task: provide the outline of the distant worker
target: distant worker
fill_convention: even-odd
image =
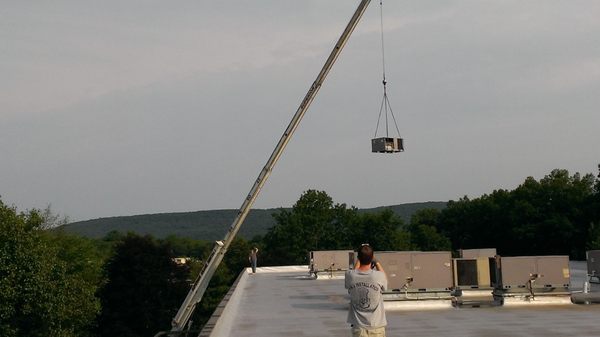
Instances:
[[[354,270],[347,271],[345,275],[345,287],[350,295],[350,305],[348,315],[347,322],[351,324],[352,337],[386,337],[385,328],[387,324],[383,302],[382,292],[387,289],[387,278],[383,269],[380,263],[374,260],[373,248],[367,244],[363,244],[358,251],[358,261]]]
[[[255,273],[256,273],[257,262],[257,258],[258,248],[256,247],[252,248],[249,255],[249,261],[252,267],[252,272]]]

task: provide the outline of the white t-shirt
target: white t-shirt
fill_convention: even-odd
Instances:
[[[348,314],[347,322],[356,327],[371,329],[382,327],[387,325],[384,308],[382,292],[387,289],[387,279],[383,272],[372,270],[366,271],[354,270],[346,271],[345,278],[345,287],[350,295],[350,306]]]

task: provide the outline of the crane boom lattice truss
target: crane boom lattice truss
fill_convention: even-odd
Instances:
[[[369,4],[371,0],[362,0],[330,54],[320,72],[308,91],[265,165],[261,171],[239,210],[224,239],[215,244],[202,269],[172,322],[172,332],[183,331],[188,323],[197,303],[199,303],[208,286],[209,282],[223,258],[226,252],[239,230],[249,212],[261,189],[270,175],[272,170],[298,126],[305,113],[317,94],[322,84]]]

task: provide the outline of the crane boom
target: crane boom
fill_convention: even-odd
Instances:
[[[172,322],[172,333],[184,330],[195,308],[196,304],[200,302],[208,286],[209,282],[244,221],[257,197],[275,165],[319,90],[326,77],[369,4],[371,0],[361,0],[360,3],[315,80],[308,91],[265,165],[261,171],[244,201],[223,240],[217,241],[212,250],[202,269]]]

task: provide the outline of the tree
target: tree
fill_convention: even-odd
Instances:
[[[87,336],[99,307],[98,302],[94,296],[95,285],[85,280],[85,274],[71,264],[72,260],[61,255],[63,251],[62,245],[49,239],[39,228],[44,223],[39,211],[33,210],[26,213],[17,213],[16,208],[5,206],[0,199],[0,335],[5,337],[70,336]]]
[[[360,214],[357,220],[349,231],[351,234],[351,246],[348,248],[354,248],[359,247],[363,243],[369,243],[375,250],[382,251],[395,251],[410,250],[411,248],[409,232],[404,231],[404,224],[401,218],[397,217],[390,209],[386,209],[375,213],[364,213]]]
[[[172,259],[171,249],[168,244],[158,243],[149,236],[142,237],[132,234],[128,234],[121,243],[116,246],[114,254],[105,266],[105,276],[108,281],[99,291],[102,308],[98,321],[98,328],[100,336],[151,336],[160,331],[170,329],[170,321],[175,315],[189,288],[187,267],[176,265]]]
[[[259,242],[251,242],[239,237],[234,239],[227,252],[222,262],[212,278],[201,302],[197,306],[190,320],[193,330],[200,329],[210,317],[229,289],[241,271],[248,266],[248,253],[252,247],[259,245]],[[156,244],[169,246],[170,255],[180,257],[192,257],[186,264],[189,271],[187,280],[190,284],[196,279],[211,251],[212,245],[214,243],[202,240],[198,240],[171,235],[159,241]],[[124,237],[113,233],[112,236],[116,237],[110,240],[116,239],[123,240]],[[175,309],[178,308],[181,303],[173,303]]]
[[[201,240],[197,240],[185,237],[180,237],[173,235],[168,235],[165,239],[161,240],[170,246],[172,250],[173,255],[179,257],[190,257],[198,259],[202,259],[207,257],[210,252],[211,247],[209,246],[209,242]]]
[[[306,264],[309,251],[322,250],[354,249],[362,243],[369,243],[378,250],[402,250],[410,248],[409,234],[403,230],[404,225],[401,219],[388,209],[375,213],[360,214],[356,208],[352,207],[348,208],[345,204],[335,204],[325,191],[308,190],[302,194],[291,210],[282,210],[275,215],[276,225],[270,229],[264,238],[265,251],[264,262],[270,264]]]
[[[102,268],[109,256],[109,250],[98,244],[98,240],[83,237],[60,230],[51,231],[45,230],[40,233],[52,246],[56,247],[56,256],[65,263],[67,274],[75,278],[80,282],[94,291],[94,293],[104,280],[102,273]]]
[[[232,243],[229,247],[225,256],[224,257],[224,262],[228,267],[231,273],[233,278],[237,277],[240,272],[245,268],[249,266],[248,256],[250,251],[255,245],[241,237],[236,237]]]
[[[592,196],[590,196],[588,203],[588,211],[591,221],[588,233],[586,244],[586,248],[591,250],[600,249],[600,165],[598,165],[598,170],[599,172],[596,178],[594,185],[594,192]]]
[[[529,216],[521,216],[519,222],[529,229],[529,240],[520,242],[521,249],[538,254],[569,254],[572,258],[580,259],[585,257],[585,246],[591,220],[586,208],[586,202],[593,193],[594,176],[590,174],[581,176],[578,172],[571,176],[567,170],[557,170],[541,179],[537,188],[528,196],[536,212]],[[518,194],[520,187],[516,189]]]
[[[75,330],[76,336],[83,336],[92,335],[95,328],[96,318],[100,311],[100,301],[96,294],[97,290],[104,282],[104,278],[102,272],[102,268],[108,257],[108,251],[97,244],[96,240],[82,237],[59,230],[51,231],[45,230],[40,233],[46,241],[53,247],[56,254],[56,258],[63,262],[65,267],[64,271],[65,275],[69,280],[69,290],[72,296],[78,294],[70,305],[74,313],[78,313],[81,327],[85,327],[85,329],[81,328]]]
[[[465,197],[457,201],[450,201],[447,208],[440,213],[438,227],[444,235],[448,236],[455,248],[469,248],[496,247],[501,255],[511,255],[568,254],[577,259],[585,256],[586,243],[589,243],[590,227],[593,222],[593,206],[589,206],[594,193],[594,178],[591,174],[583,175],[576,173],[570,176],[567,170],[554,170],[539,181],[529,177],[513,191],[499,190],[472,200]]]
[[[51,209],[51,204],[48,204],[46,208],[39,213],[40,217],[41,215],[42,222],[39,226],[40,229],[50,229],[59,227],[65,225],[69,223],[69,218],[66,216],[61,216],[60,214],[54,213]]]
[[[345,204],[334,205],[332,198],[324,191],[306,190],[299,199],[289,211],[283,209],[275,215],[276,225],[271,228],[264,238],[264,247],[263,262],[269,264],[307,264],[308,252],[314,250],[347,249],[351,246],[349,232],[350,222],[355,218],[357,213],[356,209],[347,209]]]
[[[447,251],[451,250],[451,244],[450,240],[438,231],[439,217],[441,212],[436,209],[424,209],[418,211],[412,215],[409,229],[411,242],[414,246],[417,249],[425,251]]]

